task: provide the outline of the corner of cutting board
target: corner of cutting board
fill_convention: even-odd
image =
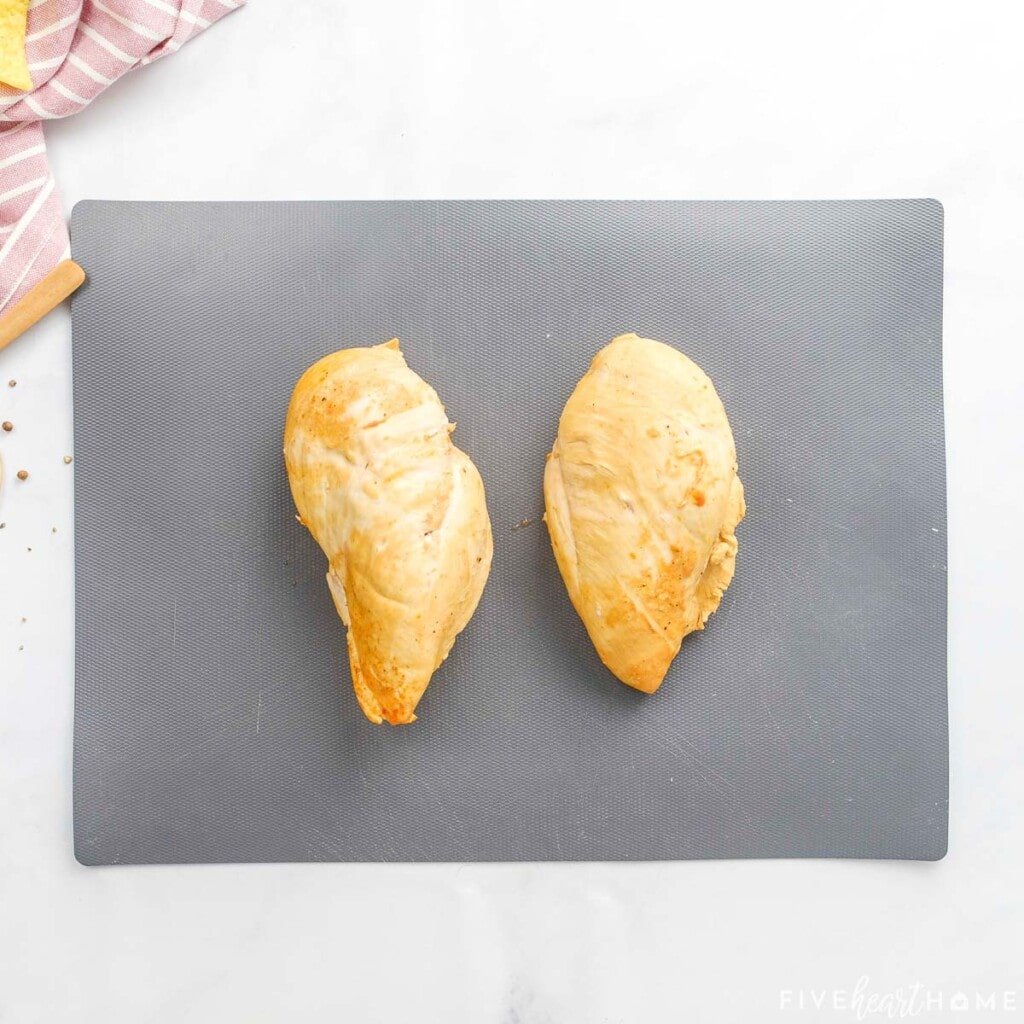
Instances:
[[[88,217],[92,208],[101,205],[101,201],[93,199],[83,199],[76,202],[72,208],[69,223],[70,233],[73,241],[76,230],[82,227],[83,218]]]

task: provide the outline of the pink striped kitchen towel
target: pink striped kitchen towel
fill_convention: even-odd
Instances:
[[[33,90],[24,93],[0,84],[0,315],[67,255],[69,242],[60,201],[46,157],[42,121],[75,113],[128,71],[173,52],[219,18],[245,3],[241,0],[32,0],[28,14],[26,49]]]

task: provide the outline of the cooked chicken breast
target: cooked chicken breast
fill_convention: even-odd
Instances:
[[[571,598],[604,664],[625,684],[648,693],[658,689],[686,634],[703,627],[733,577],[738,543],[734,531],[745,510],[732,433],[725,412],[711,381],[696,364],[668,345],[624,333],[599,352],[565,406],[544,477],[546,516],[555,557]]]
[[[407,366],[396,338],[378,347],[345,349],[323,358],[307,370],[296,385],[287,414],[284,441],[286,467],[298,515],[324,551],[330,564],[327,579],[337,611],[348,630],[348,648],[353,686],[364,715],[375,723],[408,724],[435,670],[446,657],[478,605],[491,565],[492,538],[482,481],[472,461],[450,441],[453,428],[435,391]]]

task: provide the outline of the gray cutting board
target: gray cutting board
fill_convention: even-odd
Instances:
[[[73,301],[76,556],[75,853],[83,863],[332,860],[477,860],[816,857],[941,858],[947,845],[945,480],[941,375],[942,207],[932,200],[860,202],[579,202],[79,203],[72,219],[73,252],[90,276]],[[437,388],[486,484],[495,540],[494,566],[481,606],[427,692],[412,727],[374,727],[362,717],[351,691],[342,632],[324,581],[324,557],[294,518],[281,457],[282,421],[292,386],[307,364],[341,346],[377,344],[397,334],[411,366]],[[731,419],[748,500],[735,581],[705,632],[688,638],[659,693],[647,697],[622,686],[600,664],[561,584],[541,518],[541,474],[563,404],[595,352],[615,334],[631,330],[679,346],[712,376]]]

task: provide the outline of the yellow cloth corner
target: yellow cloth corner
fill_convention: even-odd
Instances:
[[[31,90],[33,86],[27,62],[25,50],[25,40],[29,0],[0,0],[0,82],[21,90]]]

